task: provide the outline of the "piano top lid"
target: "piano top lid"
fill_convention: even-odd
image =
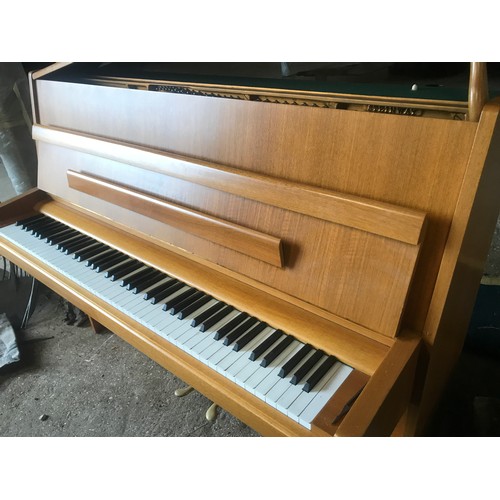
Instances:
[[[347,95],[374,96],[437,101],[468,102],[469,63],[268,63],[159,63],[121,63],[78,62],[73,64],[59,63],[39,72],[33,76],[72,82],[96,83],[113,85],[120,81],[167,82],[223,87],[254,89],[262,88],[289,91]],[[492,89],[491,96],[499,94]]]

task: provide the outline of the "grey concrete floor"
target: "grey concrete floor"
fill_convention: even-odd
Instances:
[[[212,423],[206,420],[205,413],[211,402],[196,391],[182,398],[175,397],[174,391],[185,384],[180,380],[112,333],[94,334],[89,326],[66,325],[65,320],[65,307],[61,298],[44,288],[40,292],[36,309],[26,329],[17,333],[21,354],[21,361],[7,366],[0,370],[0,436],[58,436],[67,437],[71,436],[216,437],[258,437],[257,433],[223,410],[219,410],[217,419]],[[43,420],[39,419],[43,415],[48,416]]]

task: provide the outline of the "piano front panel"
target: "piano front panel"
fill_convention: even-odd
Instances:
[[[247,171],[302,183],[419,210],[428,215],[428,226],[412,289],[407,301],[404,323],[412,329],[422,330],[460,190],[478,123],[431,118],[379,114],[335,109],[325,109],[117,88],[46,80],[35,80],[40,124],[72,130],[210,161]]]
[[[39,187],[51,194],[97,214],[131,230],[139,231],[145,239],[151,237],[167,247],[173,246],[217,265],[222,272],[227,269],[249,278],[261,286],[266,285],[283,295],[292,297],[346,321],[351,328],[373,333],[374,338],[381,336],[394,337],[397,331],[419,250],[421,244],[412,244],[276,207],[137,167],[39,141],[38,146],[39,168]],[[82,172],[89,179],[100,179],[143,195],[152,196],[265,235],[282,241],[283,266],[263,261],[252,247],[243,253],[210,237],[203,238],[179,225],[174,225],[149,215],[145,199],[136,200],[141,206],[141,213],[122,206],[124,201],[107,200],[97,187],[93,195],[68,187],[68,171]],[[392,207],[394,219],[398,214],[398,207]],[[370,199],[363,204],[369,208]]]

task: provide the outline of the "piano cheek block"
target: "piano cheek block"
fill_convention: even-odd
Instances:
[[[202,238],[268,263],[277,267],[284,267],[283,251],[281,239],[217,218],[166,201],[90,175],[68,170],[67,175],[69,187],[149,217]]]

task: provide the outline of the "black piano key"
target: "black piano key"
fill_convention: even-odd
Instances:
[[[33,230],[32,233],[34,237],[44,240],[47,236],[51,235],[54,229],[59,231],[64,226],[59,223],[52,226],[45,227]]]
[[[79,262],[83,262],[94,256],[99,254],[108,249],[109,247],[103,243],[97,243],[94,245],[90,246],[86,249],[75,253],[73,258],[74,258]]]
[[[204,292],[198,291],[196,291],[196,293],[189,295],[189,296],[172,307],[169,314],[174,315],[180,313],[183,309],[189,306],[205,295]]]
[[[167,299],[162,308],[165,312],[169,310],[173,307],[178,304],[182,301],[196,292],[196,289],[190,288],[171,298]],[[183,284],[183,286],[187,286],[185,285]]]
[[[241,337],[237,339],[233,346],[233,350],[237,352],[247,345],[248,343],[261,333],[264,329],[268,327],[267,323],[260,322]]]
[[[195,317],[192,321],[191,324],[192,327],[196,327],[200,324],[205,320],[209,318],[216,313],[226,306],[226,304],[222,302],[217,302],[209,308]]]
[[[282,337],[283,333],[281,330],[277,330],[274,332],[262,342],[257,346],[255,348],[250,354],[249,359],[253,361],[257,359],[261,355]]]
[[[235,328],[247,319],[249,315],[245,313],[240,313],[230,321],[215,332],[214,337],[215,340],[219,340],[223,338]]]
[[[48,218],[45,218],[26,225],[24,228],[27,232],[32,234],[36,236],[37,232],[44,228],[46,228],[58,222],[52,219]]]
[[[35,237],[42,239],[44,239],[50,236],[63,230],[68,230],[69,228],[65,225],[58,222],[55,222],[55,223],[38,230],[33,233]]]
[[[142,263],[136,260],[132,260],[120,265],[116,266],[112,271],[107,271],[104,276],[110,279],[110,281],[116,281],[136,270],[144,267]]]
[[[266,367],[290,345],[295,339],[290,335],[286,335],[284,339],[275,347],[264,356],[261,362],[261,366]]]
[[[124,278],[120,284],[120,286],[125,287],[126,287],[131,283],[142,278],[143,276],[147,275],[153,271],[153,268],[149,267],[150,266],[143,265],[143,267],[134,271],[133,273],[130,273],[126,276]]]
[[[310,344],[305,344],[290,360],[285,363],[278,374],[279,377],[283,378],[287,376],[290,372],[313,348]]]
[[[98,273],[105,271],[125,261],[131,260],[130,259],[127,255],[123,254],[121,254],[111,259],[104,263],[99,264],[94,267],[94,270]]]
[[[127,284],[126,289],[132,291],[139,287],[144,283],[154,277],[157,280],[161,279],[162,276],[165,276],[161,272],[154,268],[150,268],[147,272],[142,273],[135,278],[131,279]]]
[[[177,280],[173,280],[173,281],[169,283],[167,287],[162,291],[154,295],[151,300],[151,304],[156,304],[163,300],[167,298],[184,287],[184,283]]]
[[[213,299],[209,295],[203,294],[203,296],[197,300],[180,311],[178,315],[178,319],[184,319],[188,316],[196,311]],[[196,326],[192,322],[190,326]]]
[[[69,255],[79,250],[94,241],[91,237],[83,235],[79,236],[81,237],[76,237],[74,241],[59,244],[56,248]]]
[[[293,375],[290,381],[291,385],[297,385],[311,369],[315,368],[314,367],[324,355],[324,354],[321,350],[317,350],[319,351],[314,352],[312,356],[308,359],[305,362]]]
[[[223,342],[226,346],[230,345],[238,339],[252,327],[258,323],[258,319],[252,317],[247,319],[244,323],[240,325],[232,331],[227,335]]]
[[[112,279],[115,274],[131,268],[140,264],[137,260],[133,259],[130,259],[118,265],[117,265],[108,271],[107,270],[103,277]]]
[[[53,227],[67,227],[67,226],[59,221],[52,219],[48,218],[43,221],[37,222],[30,226],[33,233],[33,230],[36,234],[37,232],[45,230],[49,230]]]
[[[315,386],[334,364],[337,362],[337,358],[333,356],[329,356],[326,360],[325,359],[316,370],[307,380],[302,389],[304,391],[308,393],[312,390]]]
[[[140,282],[135,284],[135,286],[130,290],[135,294],[139,293],[162,280],[167,276],[160,271],[158,271]]]
[[[19,227],[24,228],[25,225],[40,219],[46,218],[46,216],[42,214],[37,214],[28,218],[23,219],[20,221],[18,221],[14,224],[17,226],[21,226]]]
[[[206,319],[203,320],[200,324],[200,332],[204,332],[216,324],[230,314],[234,310],[233,306],[225,305],[220,311]]]
[[[149,271],[151,268],[145,265],[139,261],[135,261],[141,264],[138,266],[128,270],[121,273],[116,273],[115,276],[120,275],[121,281],[119,286],[126,287],[129,282],[143,273]]]
[[[23,230],[31,234],[32,234],[37,230],[47,225],[52,222],[50,219],[45,218],[23,225],[22,228]]]
[[[74,237],[79,234],[78,232],[73,229],[68,229],[59,232],[50,236],[46,237],[46,242],[50,244],[51,245],[56,245],[62,242]]]
[[[143,296],[144,300],[148,300],[152,299],[155,295],[160,293],[162,292],[168,287],[172,285],[178,281],[171,278],[167,281],[162,283],[160,283],[155,287],[148,291]]]
[[[51,222],[49,221],[53,220],[44,215],[40,215],[38,216],[34,216],[34,217],[23,220],[20,225],[21,225],[22,229],[26,231],[29,231],[29,227],[30,227],[44,221],[47,222]]]
[[[92,258],[87,261],[88,265],[91,269],[95,269],[98,266],[118,257],[122,257],[124,255],[120,251],[111,249],[109,252],[105,252],[99,256]]]
[[[37,234],[42,236],[45,238],[58,233],[62,231],[75,230],[66,225],[59,222],[54,222],[54,223],[38,231]]]
[[[60,251],[64,252],[67,245],[71,245],[72,243],[76,243],[77,241],[81,241],[81,235],[82,234],[78,233],[73,235],[69,235],[64,239],[56,243],[55,244],[55,248]]]
[[[99,253],[94,256],[90,257],[85,261],[85,265],[86,267],[90,267],[92,270],[92,264],[95,262],[107,257],[115,254],[116,250],[109,248],[108,249],[103,251]]]
[[[104,244],[98,242],[93,239],[91,239],[88,243],[83,246],[73,253],[72,258],[76,260],[79,259],[81,253],[85,252],[88,250],[100,247],[102,248]]]

